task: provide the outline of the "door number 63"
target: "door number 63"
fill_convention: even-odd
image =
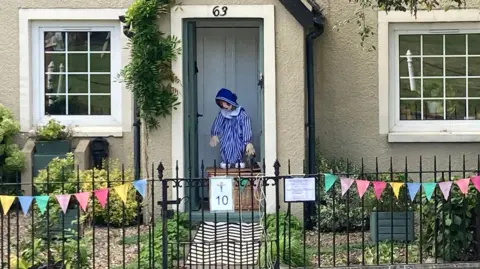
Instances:
[[[228,8],[227,6],[221,6],[223,7],[217,6],[215,6],[212,11],[212,12],[215,17],[221,16],[223,16],[221,17],[226,16]]]

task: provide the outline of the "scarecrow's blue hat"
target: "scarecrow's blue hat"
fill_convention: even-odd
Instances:
[[[224,101],[232,105],[233,106],[238,107],[237,100],[237,96],[229,90],[225,88],[221,88],[223,89],[220,89],[216,96],[215,101],[219,100]],[[217,101],[217,106],[218,104],[219,105]]]

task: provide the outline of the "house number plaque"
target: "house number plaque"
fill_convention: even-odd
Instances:
[[[228,7],[226,6],[215,6],[212,10],[213,15],[216,17],[220,16],[221,17],[226,16],[227,14]]]

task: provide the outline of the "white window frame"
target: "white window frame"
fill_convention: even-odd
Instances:
[[[388,142],[480,142],[480,120],[462,120],[454,121],[450,120],[438,121],[419,120],[415,121],[400,121],[399,104],[398,49],[398,34],[425,34],[431,31],[448,34],[453,33],[451,29],[458,29],[459,33],[480,32],[480,15],[478,10],[453,10],[447,11],[436,10],[432,11],[419,11],[416,18],[408,12],[391,12],[387,14],[383,11],[379,11],[378,16],[378,64],[379,86],[379,134],[388,134]]]
[[[122,136],[124,132],[129,132],[131,128],[131,110],[133,106],[130,93],[117,78],[122,68],[128,61],[128,51],[124,50],[128,41],[122,33],[122,26],[118,16],[125,14],[125,9],[19,9],[20,33],[20,122],[22,131],[27,132],[39,125],[45,124],[49,119],[53,118],[68,126],[73,127],[75,136],[81,137],[86,136]],[[101,29],[111,31],[110,53],[111,57],[111,93],[111,115],[76,115],[54,116],[45,115],[44,100],[44,77],[43,68],[44,56],[42,31],[96,31]]]

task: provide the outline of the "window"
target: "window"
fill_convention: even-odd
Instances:
[[[413,34],[398,32],[396,44],[399,49],[398,65],[399,109],[400,120],[429,120],[433,121],[454,120],[480,120],[480,45],[480,32],[458,32],[450,34],[439,34],[433,33]]]
[[[379,12],[378,37],[379,106],[380,134],[388,134],[389,142],[465,142],[480,141],[480,45],[480,24],[478,20],[478,12],[467,10],[451,10],[447,12],[440,11],[419,11],[416,18],[405,12]]]

